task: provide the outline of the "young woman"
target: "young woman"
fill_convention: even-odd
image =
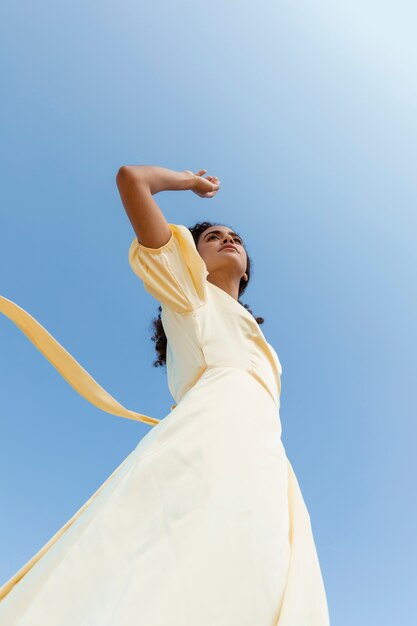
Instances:
[[[136,235],[129,248],[129,262],[146,289],[160,304],[160,316],[154,320],[157,365],[166,365],[169,388],[176,403],[163,421],[127,410],[111,397],[36,320],[12,301],[0,297],[0,310],[16,323],[78,392],[97,406],[116,415],[142,420],[154,426],[96,493],[0,591],[0,624],[6,626],[285,626],[329,626],[326,596],[309,517],[299,486],[281,440],[280,399],[282,368],[276,353],[259,328],[262,321],[239,301],[251,277],[251,265],[244,239],[227,225],[201,221],[192,227],[168,223],[153,197],[162,190],[191,190],[204,199],[216,195],[221,185],[215,176],[204,176],[206,170],[178,172],[154,166],[123,166],[117,174],[117,189]]]

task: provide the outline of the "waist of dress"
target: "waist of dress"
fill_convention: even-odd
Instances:
[[[171,405],[171,410],[173,410],[189,391],[191,391],[200,380],[203,375],[210,371],[219,369],[222,370],[231,370],[243,372],[251,376],[266,390],[278,409],[280,408],[280,393],[278,388],[274,385],[269,384],[257,371],[244,368],[240,368],[235,366],[217,365],[207,365],[202,368],[201,369],[193,380],[186,386],[182,390],[181,395],[177,402]]]

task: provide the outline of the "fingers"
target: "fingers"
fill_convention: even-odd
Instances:
[[[220,186],[220,182],[217,176],[214,176],[208,175],[206,178],[208,181],[216,185]],[[207,172],[208,171],[204,169],[200,169],[196,174],[196,175],[201,176]]]
[[[207,178],[212,184],[216,186],[217,190],[220,186],[220,182],[218,178],[219,177],[213,176],[207,176]]]
[[[204,179],[211,183],[212,191],[208,191],[201,193],[197,192],[200,197],[207,198],[212,198],[217,192],[220,188],[221,181],[219,180],[217,176],[207,175]],[[195,174],[198,176],[203,176],[208,170],[202,169]]]
[[[213,176],[209,175],[205,178],[211,182],[220,184],[220,182],[217,176]],[[201,176],[208,171],[204,169],[201,169],[195,174]]]

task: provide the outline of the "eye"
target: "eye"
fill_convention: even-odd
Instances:
[[[242,241],[240,237],[234,237],[234,240],[238,242],[240,244],[242,244]],[[207,240],[209,240],[213,237],[217,237],[219,236],[213,233],[208,236]]]

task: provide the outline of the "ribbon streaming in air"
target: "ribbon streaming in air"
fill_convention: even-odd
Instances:
[[[158,424],[161,420],[125,408],[102,387],[94,379],[76,360],[37,320],[21,307],[7,298],[0,296],[0,312],[10,319],[19,328],[58,371],[62,376],[77,392],[91,403],[100,409],[114,415],[154,425]]]

